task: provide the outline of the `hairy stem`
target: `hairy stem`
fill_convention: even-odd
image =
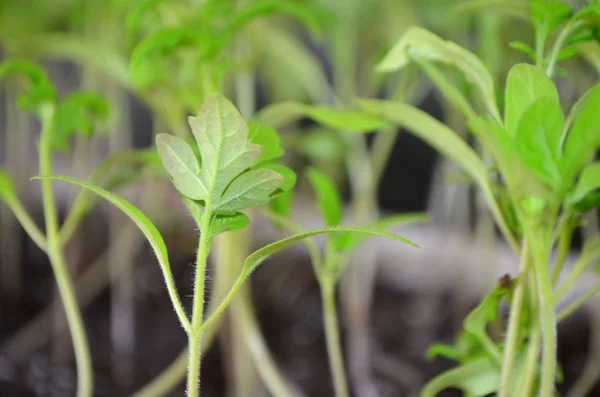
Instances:
[[[52,182],[48,180],[42,180],[42,193],[47,240],[47,251],[55,276],[61,298],[63,302],[74,346],[78,376],[77,397],[92,397],[93,387],[93,378],[91,358],[85,329],[73,287],[66,264],[59,235],[58,219],[52,189]],[[52,175],[51,146],[51,141],[53,130],[54,108],[48,107],[43,110],[42,122],[43,128],[40,140],[40,175],[47,176]]]
[[[344,366],[344,362],[342,353],[335,299],[335,290],[334,283],[327,280],[321,280],[321,293],[323,301],[323,309],[324,323],[326,336],[327,348],[330,364],[330,369],[333,377],[335,393],[335,397],[349,397],[349,393],[347,383]]]
[[[167,368],[144,387],[136,392],[132,397],[162,397],[170,392],[184,379],[187,368],[189,356],[189,349],[185,348],[179,355]],[[210,301],[207,309],[207,313],[214,313],[223,299],[227,294],[230,287],[230,283],[221,282],[223,279],[222,275],[223,269],[217,267],[213,267],[215,280],[210,291]],[[202,335],[202,343],[200,347],[201,353],[205,353],[213,342],[221,326],[223,317],[219,316],[216,320],[205,326]]]
[[[532,244],[533,261],[535,270],[540,312],[540,318],[542,325],[543,342],[542,357],[542,368],[541,383],[539,397],[550,397],[554,396],[555,382],[557,343],[556,314],[555,313],[551,281],[548,266],[548,259],[543,250],[538,244]]]
[[[525,239],[522,244],[521,261],[519,269],[520,273],[510,310],[510,315],[507,335],[505,343],[504,354],[502,362],[502,369],[499,393],[498,397],[510,397],[512,388],[512,374],[516,351],[518,344],[518,336],[519,327],[523,305],[523,301],[527,276],[527,272],[530,256],[528,243]]]
[[[200,240],[197,255],[195,281],[193,301],[193,309],[191,331],[188,335],[189,341],[189,356],[187,386],[187,397],[195,397],[199,396],[200,376],[201,342],[202,332],[199,331],[203,321],[203,313],[205,282],[206,261],[209,253],[211,243],[209,229],[212,216],[208,210],[203,217]],[[210,203],[208,202],[206,208],[209,208]]]

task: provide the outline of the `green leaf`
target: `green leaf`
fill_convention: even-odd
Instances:
[[[423,140],[442,154],[458,164],[469,174],[481,189],[490,207],[496,221],[502,232],[508,238],[512,248],[517,249],[518,245],[509,228],[496,201],[491,184],[488,177],[488,169],[470,146],[466,143],[451,129],[425,112],[418,109],[413,106],[397,102],[384,100],[370,100],[360,99],[357,104],[362,108],[367,111],[384,116],[392,123],[406,129]]]
[[[466,332],[463,328],[458,334],[457,339],[455,344],[451,346],[443,344],[435,345],[431,346],[426,352],[426,358],[430,360],[436,356],[440,355],[458,362],[463,363],[479,359],[483,357],[488,358],[488,355],[477,338],[473,334]]]
[[[579,11],[573,16],[573,20],[580,20],[584,19],[589,20],[598,24],[600,21],[600,4],[593,4],[595,5],[590,5],[584,8]]]
[[[248,122],[249,132],[248,139],[250,143],[259,145],[263,147],[263,151],[260,157],[256,161],[259,165],[260,163],[276,159],[283,156],[284,152],[280,145],[280,140],[279,136],[275,130],[267,126],[259,124],[255,122]]]
[[[246,7],[242,8],[239,13],[233,16],[233,17],[224,31],[225,35],[231,33],[238,29],[242,26],[255,18],[260,16],[277,12],[286,14],[296,18],[309,28],[312,33],[316,35],[320,35],[321,29],[315,10],[305,4],[278,0],[258,0],[249,3]]]
[[[92,92],[73,92],[64,100],[58,105],[55,111],[55,122],[52,140],[52,149],[64,153],[69,151],[70,145],[69,139],[78,132],[85,136],[91,136],[95,129],[101,130],[106,127],[110,118],[110,106],[108,102],[104,97]]]
[[[559,101],[558,93],[554,84],[550,78],[539,68],[535,66],[527,64],[518,64],[511,69],[507,78],[505,98],[505,109],[504,113],[505,127],[506,132],[512,137],[516,136],[518,127],[523,113],[537,100],[544,97],[549,98],[558,103]]]
[[[313,164],[322,162],[338,164],[342,162],[347,150],[346,144],[342,136],[334,130],[319,126],[304,130],[302,134],[298,136],[293,145],[296,150],[308,158]]]
[[[560,0],[531,0],[530,4],[531,16],[537,31],[541,33],[546,38],[549,34],[555,28],[562,22],[569,18],[571,14],[571,9],[569,5]]]
[[[570,35],[563,45],[567,46],[571,46],[575,44],[579,44],[584,42],[596,40],[598,37],[598,31],[596,27],[586,26],[576,31]]]
[[[265,32],[261,38],[263,47],[261,57],[262,62],[257,72],[269,98],[273,98],[274,102],[284,99],[305,100],[315,103],[323,102],[325,88],[329,85],[325,72],[316,54],[307,47],[300,37],[287,30],[277,26],[265,25]]]
[[[461,363],[464,359],[464,355],[457,347],[450,345],[444,344],[440,344],[436,343],[428,347],[425,354],[427,359],[431,360],[438,356],[441,356]]]
[[[315,106],[307,105],[295,102],[280,102],[268,106],[261,111],[256,118],[259,122],[270,126],[276,129],[303,117],[307,117],[326,127],[337,130],[364,133],[390,128],[389,124],[379,117],[363,112],[324,106]]]
[[[293,195],[291,190],[287,190],[289,191],[284,191],[280,194],[273,198],[270,203],[270,208],[273,213],[283,218],[288,218],[290,214],[292,206],[293,199]],[[278,225],[275,226],[279,227]]]
[[[185,196],[181,196],[181,198],[188,211],[195,221],[199,229],[202,225],[204,213],[204,208],[202,202],[196,201],[190,198]]]
[[[132,220],[144,235],[150,244],[160,264],[170,297],[180,321],[184,328],[190,329],[190,325],[178,295],[175,287],[171,270],[166,246],[160,233],[153,223],[138,209],[132,204],[116,195],[98,187],[79,180],[66,177],[54,177],[38,176],[33,179],[45,179],[63,181],[68,182],[89,190],[113,204]]]
[[[600,117],[598,117],[598,110],[600,106],[600,84],[595,84],[574,106],[568,118],[567,125],[572,125],[565,139],[564,150],[564,163],[566,175],[571,178],[576,175],[582,166],[590,161],[593,157],[600,144]]]
[[[219,204],[215,209],[216,212],[222,214],[231,214],[243,209],[267,204],[270,200],[270,196],[283,182],[283,176],[276,172],[268,169],[255,169],[247,172],[234,179],[221,198]]]
[[[131,55],[129,65],[129,78],[133,87],[139,90],[147,89],[158,81],[165,81],[174,76],[179,77],[179,72],[191,67],[196,68],[196,61],[204,58],[218,49],[218,41],[210,40],[206,32],[195,27],[187,26],[166,26],[149,34],[135,47]],[[194,49],[194,58],[187,57],[187,62],[183,62],[172,55],[179,49]],[[163,67],[167,63],[171,68]],[[189,63],[190,59],[195,63]],[[179,81],[179,85],[183,84]],[[182,91],[186,93],[190,91]]]
[[[246,227],[249,223],[249,218],[244,214],[238,212],[238,213],[231,215],[218,215],[211,221],[210,234],[211,238],[221,233],[240,230]]]
[[[283,181],[279,188],[269,197],[274,198],[278,196],[283,193],[287,192],[293,189],[297,181],[297,177],[294,171],[287,167],[281,164],[275,163],[269,163],[260,165],[261,168],[270,170],[274,171],[279,174],[283,177]]]
[[[430,220],[428,214],[422,213],[408,213],[406,214],[393,215],[381,218],[367,226],[367,228],[375,230],[388,230],[395,227],[424,223]],[[351,233],[347,233],[342,235],[337,241],[336,248],[338,252],[350,252],[363,242],[369,237],[368,235]]]
[[[567,200],[568,204],[574,204],[584,199],[588,194],[592,193],[600,188],[600,162],[596,162],[589,164],[584,168],[578,181],[573,191],[569,196]]]
[[[158,7],[163,0],[142,0],[133,6],[127,14],[125,22],[125,30],[129,39],[132,40],[138,34],[143,21],[145,16],[153,10],[156,15],[158,12]]]
[[[256,114],[255,119],[258,123],[269,126],[277,130],[284,126],[293,122],[303,117],[305,117],[306,113],[304,104],[298,102],[288,101],[278,102],[270,104],[262,109]]]
[[[493,79],[488,70],[478,57],[466,49],[450,41],[446,41],[434,34],[420,27],[410,27],[385,57],[377,66],[377,70],[381,72],[390,72],[403,68],[413,59],[418,59],[441,63],[457,67],[470,82],[476,87],[490,114],[496,119],[500,119],[499,112],[497,108]]]
[[[10,76],[17,75],[25,77],[24,84],[25,92],[18,97],[18,104],[21,109],[31,111],[37,113],[40,107],[47,104],[56,102],[56,93],[54,88],[43,69],[28,61],[17,59],[10,59],[0,64],[0,81]]]
[[[500,352],[487,333],[487,325],[496,321],[499,305],[502,298],[506,295],[507,291],[502,285],[499,285],[493,289],[469,315],[465,319],[463,324],[465,331],[476,337],[479,342],[483,345],[490,355],[496,359],[499,364],[501,360]]]
[[[321,106],[305,106],[306,115],[323,126],[342,131],[365,132],[370,132],[390,128],[389,124],[379,117],[369,114],[357,111],[340,109],[331,107]]]
[[[559,189],[561,184],[561,163],[562,157],[560,148],[561,144],[561,138],[564,126],[564,119],[561,107],[556,98],[543,97],[538,99],[529,106],[521,116],[515,140],[515,146],[519,156],[522,161],[534,175],[554,189],[555,191]]]
[[[320,211],[327,226],[337,226],[341,223],[343,214],[341,198],[333,182],[326,175],[314,168],[310,168],[306,173],[306,175],[316,193]]]
[[[569,46],[561,49],[557,58],[557,62],[562,62],[578,55],[579,53],[579,49],[573,46]]]
[[[116,189],[128,183],[138,180],[146,174],[154,170],[164,170],[160,162],[160,159],[155,149],[140,149],[121,151],[107,158],[96,167],[88,178],[88,183],[100,186],[109,191]],[[61,241],[69,241],[72,235],[76,231],[76,227],[84,217],[94,206],[100,197],[92,195],[89,190],[83,189],[78,194],[72,205],[68,215],[64,222],[60,232]],[[137,173],[124,167],[138,168]]]
[[[206,190],[198,199],[204,200],[207,212],[213,212],[229,215],[239,210],[265,204],[269,201],[269,197],[284,183],[284,177],[276,172],[265,168],[255,168],[248,171],[260,157],[263,152],[263,148],[256,144],[250,143],[248,137],[248,127],[236,108],[225,98],[217,94],[207,97],[198,117],[190,117],[189,122],[201,154],[202,162],[202,167],[198,175],[199,179]]]
[[[14,182],[11,176],[0,166],[0,198],[6,200],[16,195]]]
[[[600,207],[600,192],[593,192],[583,197],[583,199],[573,204],[573,207],[578,211],[584,213]]]
[[[471,397],[484,397],[498,391],[500,380],[500,372],[498,367],[488,358],[482,358],[480,359],[468,362],[441,374],[429,381],[422,390],[420,396],[423,397],[435,397],[442,391],[448,388],[459,388]]]
[[[386,116],[392,123],[407,129],[444,155],[462,166],[477,183],[484,188],[489,185],[487,168],[472,149],[457,134],[444,124],[423,111],[413,106],[395,101],[362,99],[357,102],[365,110]]]
[[[177,137],[166,134],[158,134],[156,138],[156,145],[158,153],[164,166],[171,177],[173,183],[179,192],[188,197],[195,200],[205,199],[207,193],[207,188],[199,178],[200,166],[197,159],[192,150],[185,141]]]
[[[411,241],[397,235],[385,232],[365,228],[337,226],[313,230],[301,233],[278,241],[270,244],[254,252],[245,260],[242,273],[243,277],[247,277],[253,271],[264,261],[274,254],[291,245],[304,239],[312,237],[321,234],[347,232],[364,233],[393,239],[418,248],[420,247]]]
[[[466,116],[467,120],[471,119],[475,116],[475,112],[461,91],[450,82],[436,65],[424,59],[416,59],[415,62],[418,63],[423,70],[431,80],[435,83],[437,87],[452,104]]]
[[[509,43],[509,47],[510,47],[525,54],[532,60],[534,60],[536,56],[534,50],[527,44],[523,42],[519,41],[514,41]]]

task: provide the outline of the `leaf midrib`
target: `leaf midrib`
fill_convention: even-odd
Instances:
[[[175,150],[174,151],[172,147],[169,143],[169,145],[166,145],[169,151],[184,167],[195,179],[206,191],[206,188],[199,175],[200,174],[197,174],[180,158],[178,154]]]
[[[238,194],[237,195],[232,197],[226,201],[222,201],[219,203],[219,207],[223,207],[232,202],[236,199],[238,199],[243,196],[249,191],[261,185],[268,183],[277,178],[273,175],[267,179],[266,177],[260,180],[251,185],[246,185],[242,191]]]
[[[211,176],[210,187],[207,195],[206,206],[206,212],[205,216],[209,216],[210,218],[213,209],[212,206],[213,196],[217,177],[220,166],[219,167],[220,161],[221,151],[224,139],[220,101],[218,99],[216,102],[216,112],[218,121],[219,137],[218,146],[215,151],[215,166],[213,172]],[[204,132],[209,135],[208,125]],[[210,136],[207,136],[208,140],[210,140]]]

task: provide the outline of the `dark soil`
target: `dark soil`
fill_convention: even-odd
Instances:
[[[255,308],[266,338],[279,365],[289,377],[311,397],[329,397],[333,395],[326,354],[320,308],[320,297],[309,263],[303,258],[283,254],[271,259],[253,275],[253,292]],[[418,295],[380,288],[376,292],[372,323],[372,336],[376,340],[374,370],[381,397],[397,397],[408,396],[414,383],[428,379],[452,365],[451,361],[437,360],[429,362],[424,359],[425,349],[433,342],[451,342],[454,334],[453,325],[457,323],[451,294],[446,293],[435,296]],[[92,349],[97,397],[125,397],[150,380],[170,363],[186,345],[185,336],[170,305],[159,268],[150,251],[146,248],[140,252],[136,275],[138,282],[136,294],[137,332],[135,351],[135,372],[129,387],[118,386],[111,376],[111,355],[109,310],[110,294],[106,290],[85,312],[85,321]],[[21,363],[0,355],[0,397],[56,396],[64,397],[73,396],[76,377],[71,355],[56,360],[55,349],[49,344]],[[28,281],[18,302],[2,301],[0,307],[0,344],[46,306],[53,295],[53,281],[46,258],[23,237],[25,252],[24,269]],[[580,313],[559,329],[560,340],[559,353],[565,374],[565,385],[572,383],[581,370],[586,358],[588,327],[586,316]],[[182,298],[191,296],[193,237],[172,236],[168,244],[171,251],[176,280]],[[219,343],[213,343],[209,353],[203,357],[202,388],[204,397],[222,397],[226,395],[224,374]],[[97,255],[105,237],[96,235],[87,242],[89,256]],[[457,391],[446,391],[441,397],[461,396]],[[69,338],[65,335],[58,343],[69,348]],[[171,396],[184,396],[184,390],[181,385]],[[599,388],[590,396],[600,396]]]

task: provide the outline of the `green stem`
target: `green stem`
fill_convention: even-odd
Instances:
[[[572,270],[567,276],[564,282],[559,287],[554,295],[553,302],[554,304],[558,303],[571,288],[583,272],[590,264],[591,260],[595,259],[595,255],[590,258],[586,255],[580,255]]]
[[[569,22],[563,29],[555,41],[552,48],[547,68],[546,69],[546,73],[549,77],[553,76],[558,57],[563,46],[565,42],[568,38],[573,32],[587,23],[583,21]]]
[[[92,397],[93,387],[93,376],[90,352],[84,325],[62,250],[62,244],[59,236],[58,219],[52,189],[52,182],[48,180],[42,180],[42,193],[47,240],[47,251],[55,276],[61,298],[63,302],[74,346],[78,376],[77,397]],[[47,176],[52,175],[51,146],[51,141],[53,130],[54,107],[43,108],[42,125],[43,127],[40,140],[40,175]]]
[[[39,248],[45,251],[46,249],[46,238],[23,206],[20,200],[15,196],[10,196],[5,199],[5,201],[10,210],[28,235]]]
[[[498,397],[509,397],[511,394],[512,386],[511,379],[516,351],[518,344],[518,337],[525,287],[527,276],[527,270],[529,266],[529,258],[530,256],[528,243],[526,239],[522,244],[521,263],[519,268],[520,274],[511,306],[508,330],[504,351],[504,356],[502,362],[502,367],[500,387]]]
[[[533,260],[538,290],[538,295],[543,338],[542,361],[542,370],[539,397],[552,397],[554,394],[557,346],[557,340],[556,317],[553,298],[552,287],[548,266],[547,255],[543,252],[544,247],[537,244],[532,244]]]
[[[240,322],[245,345],[249,351],[254,362],[255,367],[268,390],[273,396],[280,397],[291,397],[303,395],[286,379],[277,366],[272,356],[261,332],[254,312],[250,303],[249,297],[245,296],[247,291],[242,288],[241,294],[233,303],[233,308]]]
[[[538,362],[541,339],[541,333],[538,326],[534,325],[530,333],[529,337],[527,354],[525,360],[525,365],[517,386],[514,390],[518,390],[520,394],[519,395],[523,397],[530,397],[532,392],[535,381],[536,380],[539,368]]]
[[[570,315],[574,312],[580,307],[589,299],[593,296],[600,291],[600,284],[598,284],[592,288],[574,302],[559,312],[557,316],[557,322],[561,321]]]
[[[335,287],[333,282],[325,279],[321,281],[321,291],[323,302],[323,307],[324,323],[326,336],[327,348],[330,364],[330,369],[333,377],[335,393],[335,397],[349,397],[349,393],[347,383],[344,366],[344,362],[342,354],[338,322],[335,299]]]
[[[552,278],[552,285],[556,286],[561,273],[568,253],[570,248],[573,232],[574,226],[574,222],[570,222],[562,228],[562,231],[559,238],[557,255],[553,269]]]
[[[535,56],[536,54],[535,62],[537,66],[542,67],[544,58],[544,50],[545,46],[546,36],[541,33],[538,31],[536,32],[535,43],[535,52],[536,50]]]
[[[203,319],[203,313],[205,282],[206,261],[209,253],[211,241],[209,232],[212,215],[208,210],[203,217],[199,246],[197,254],[196,267],[195,283],[193,299],[193,309],[191,331],[188,335],[189,339],[189,356],[187,386],[187,397],[195,397],[199,395],[200,377],[201,342]],[[210,202],[207,202],[206,208],[210,208]]]
[[[132,397],[162,397],[170,392],[182,381],[185,376],[189,357],[189,349],[185,348],[180,354],[160,375],[154,378],[151,382],[135,393]],[[214,267],[215,281],[212,285],[207,313],[209,313],[209,319],[213,317],[216,321],[208,321],[204,322],[201,328],[203,342],[200,347],[201,353],[205,353],[217,335],[221,325],[223,316],[212,317],[212,315],[219,307],[222,300],[227,293],[230,287],[229,283],[220,282],[223,278],[223,269]]]
[[[524,397],[530,397],[539,372],[539,353],[541,345],[541,333],[539,324],[533,323],[529,333],[528,348],[523,371],[520,374],[516,390]],[[529,294],[529,300],[531,307],[531,318],[535,318],[539,314],[536,296],[537,286],[535,275],[530,268],[529,274],[530,288],[528,288]]]

